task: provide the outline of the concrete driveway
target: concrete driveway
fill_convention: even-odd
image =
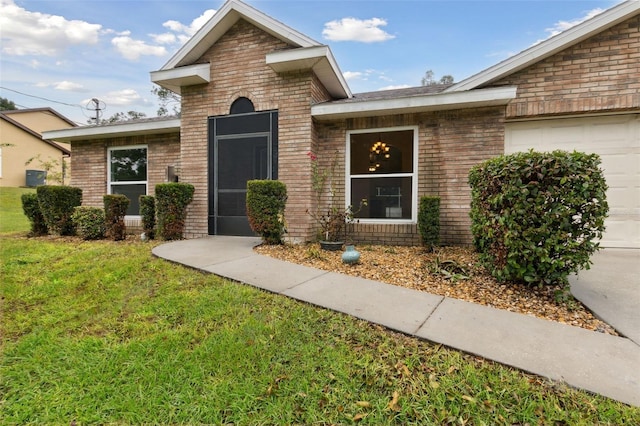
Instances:
[[[640,345],[640,249],[623,249],[607,248],[601,250],[592,257],[593,264],[590,270],[580,271],[577,276],[573,275],[569,277],[572,294],[585,305],[597,316],[612,326],[621,334]]]

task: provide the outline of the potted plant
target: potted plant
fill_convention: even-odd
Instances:
[[[315,211],[307,211],[320,227],[321,232],[319,236],[320,245],[322,249],[334,251],[341,249],[347,238],[347,229],[348,225],[354,222],[354,217],[363,206],[366,206],[366,200],[362,200],[358,209],[354,212],[352,206],[345,207],[339,207],[336,203],[335,199],[336,191],[334,185],[334,174],[337,163],[338,156],[336,154],[329,170],[321,169],[318,164],[317,156],[311,152],[307,153],[311,161],[312,171],[312,188],[316,194],[316,207]],[[325,193],[327,181],[329,181],[328,195],[329,201],[328,206],[322,206],[322,197]]]

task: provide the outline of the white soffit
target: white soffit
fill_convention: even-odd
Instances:
[[[279,39],[295,47],[308,47],[320,45],[319,43],[310,38],[246,4],[239,0],[229,0],[222,5],[208,22],[190,39],[176,53],[161,69],[164,70],[191,64],[199,58],[241,18]]]
[[[319,120],[327,120],[345,118],[364,117],[434,111],[505,105],[516,96],[517,87],[505,87],[486,89],[479,89],[470,91],[449,93],[441,93],[428,95],[389,99],[364,101],[330,102],[314,105],[311,109],[312,116]]]
[[[351,92],[345,80],[329,47],[325,45],[318,46],[285,50],[269,53],[266,56],[266,63],[277,73],[299,70],[312,69],[325,87],[334,98],[348,98],[352,96]]]
[[[180,94],[182,86],[187,86],[200,84],[204,84],[210,82],[210,63],[206,63],[170,69],[151,72],[151,81],[173,92]]]
[[[66,142],[114,137],[132,136],[141,134],[180,133],[180,119],[169,119],[167,120],[153,120],[137,122],[124,122],[120,124],[107,125],[103,126],[88,126],[57,130],[43,132],[43,137],[47,139],[59,142]]]
[[[640,13],[640,0],[628,0],[592,18],[557,35],[531,47],[499,63],[448,88],[445,92],[451,92],[469,90],[500,79],[527,67],[586,39],[595,35]]]

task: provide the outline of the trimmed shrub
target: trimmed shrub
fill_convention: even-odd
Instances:
[[[193,198],[194,190],[194,186],[187,183],[166,183],[156,185],[155,192],[155,202],[157,218],[157,231],[158,237],[164,240],[177,240],[183,238],[185,220],[186,218],[186,208]]]
[[[148,239],[155,239],[155,227],[156,223],[155,214],[155,197],[147,195],[141,195],[139,198],[140,212],[142,223],[143,231]]]
[[[21,195],[22,206],[24,214],[26,215],[30,222],[31,226],[30,236],[40,236],[48,234],[48,229],[39,206],[38,197],[36,193],[27,193]]]
[[[418,213],[418,229],[421,239],[422,244],[430,251],[433,251],[433,248],[439,245],[440,221],[440,198],[433,196],[424,196],[420,198]]]
[[[248,219],[252,230],[260,235],[266,244],[281,244],[283,235],[286,231],[284,217],[284,213],[287,197],[286,185],[280,181],[274,180],[251,180],[247,182],[247,190],[246,203]]]
[[[104,238],[106,229],[105,222],[105,212],[103,209],[95,207],[80,206],[75,208],[72,217],[73,222],[78,236],[85,240],[92,240]]]
[[[600,165],[600,158],[595,154],[559,151],[544,153],[530,152],[497,157],[473,167],[468,175],[472,190],[471,215],[474,243],[481,261],[499,281],[518,281],[533,284],[567,283],[567,276],[581,269],[590,267],[589,257],[599,248],[599,242],[604,230],[604,223],[608,210],[605,192],[607,187]]]
[[[115,241],[125,240],[126,236],[126,226],[124,220],[130,201],[125,195],[119,194],[108,194],[103,197],[105,215],[106,235],[109,238]]]
[[[75,232],[72,219],[74,208],[81,205],[82,201],[82,189],[68,186],[51,186],[39,186],[36,190],[40,210],[43,216],[48,229],[52,233],[60,235],[74,235]]]

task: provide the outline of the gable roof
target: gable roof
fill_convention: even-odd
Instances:
[[[25,132],[34,137],[49,145],[50,145],[59,150],[65,155],[71,156],[71,151],[64,147],[48,139],[43,139],[42,135],[32,130],[10,117],[7,112],[13,113],[19,110],[15,110],[11,111],[4,111],[0,112],[0,119],[1,119]]]
[[[8,116],[19,114],[39,112],[50,114],[55,116],[74,127],[77,127],[77,124],[57,111],[49,107],[42,107],[38,108],[29,108],[12,110],[8,110],[0,111],[4,114]]]
[[[266,32],[290,45],[297,47],[307,47],[320,46],[321,44],[250,6],[239,0],[228,0],[220,7],[209,21],[177,51],[171,59],[163,66],[162,70],[183,66],[191,64],[205,53],[208,48],[214,44],[241,18],[247,21]]]
[[[227,0],[205,25],[177,51],[171,59],[159,70],[151,73],[151,80],[163,87],[179,94],[182,86],[209,83],[211,78],[209,64],[198,64],[194,63],[236,23],[242,19],[291,46],[292,49],[268,53],[266,62],[276,73],[296,69],[312,69],[330,94],[336,98],[349,98],[352,94],[329,47],[318,42],[246,4],[239,0]]]
[[[457,83],[445,90],[447,92],[470,90],[486,85],[503,78],[523,69],[616,25],[640,13],[640,0],[628,0],[599,14],[594,17],[563,32],[529,48],[493,66]]]

